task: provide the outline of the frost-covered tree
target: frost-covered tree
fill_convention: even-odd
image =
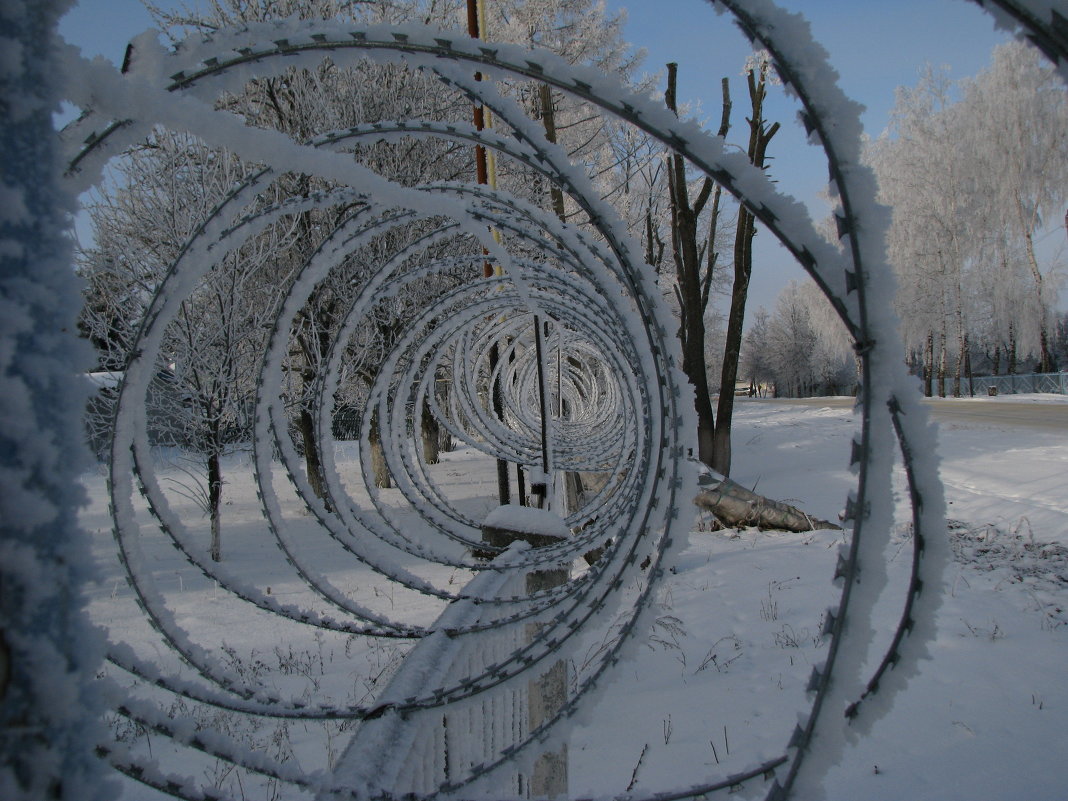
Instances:
[[[401,65],[367,63],[343,69],[327,57],[314,69],[290,69],[281,75],[250,79],[243,92],[227,96],[222,106],[241,115],[249,125],[282,131],[300,143],[316,135],[367,123],[401,119],[458,120],[470,117],[470,103],[458,93],[448,91],[437,79]],[[458,2],[348,2],[344,0],[265,0],[254,4],[233,0],[214,0],[208,6],[170,10],[147,4],[158,25],[176,40],[192,34],[208,34],[220,28],[290,18],[357,21],[396,24],[414,21],[442,26],[457,24],[460,6]],[[294,424],[311,486],[320,499],[326,495],[312,409],[320,371],[338,325],[340,311],[354,290],[351,274],[339,270],[317,288],[302,311],[292,333],[291,364],[292,390],[300,400],[293,404]],[[464,146],[439,139],[404,139],[398,142],[367,138],[353,142],[350,148],[356,158],[396,181],[407,184],[463,179],[470,171],[470,153]],[[306,211],[296,217],[297,232],[284,252],[275,252],[276,260],[298,270],[343,217],[345,209]],[[281,177],[278,187],[282,197],[304,197],[325,186],[324,182],[296,173]],[[388,475],[381,473],[378,482],[388,484]]]
[[[972,224],[976,215],[975,172],[958,142],[964,123],[960,107],[953,103],[952,87],[944,73],[928,69],[914,89],[899,89],[891,126],[892,135],[878,140],[873,149],[873,164],[879,178],[881,199],[893,208],[893,223],[888,236],[889,257],[899,277],[901,288],[896,302],[905,325],[904,336],[908,347],[923,350],[925,383],[937,374],[938,394],[944,395],[950,352],[956,354],[958,387],[968,327],[965,284],[966,273],[976,252]]]
[[[1041,371],[1053,367],[1053,354],[1049,342],[1059,282],[1057,259],[1035,246],[1043,231],[1053,229],[1046,220],[1059,219],[1065,203],[1068,166],[1068,104],[1056,75],[1024,44],[1008,44],[995,49],[991,68],[972,80],[955,86],[941,73],[928,69],[915,89],[900,89],[890,131],[870,148],[870,158],[878,176],[883,201],[892,206],[894,217],[887,246],[901,286],[897,300],[906,343],[922,366],[926,393],[946,395],[946,378],[953,375],[952,393],[958,396],[974,350],[987,355],[991,371],[1016,370],[1017,362],[1033,354]]]
[[[776,396],[801,397],[815,395],[854,394],[856,383],[856,370],[847,332],[823,294],[813,282],[792,282],[779,294],[774,312],[763,327],[757,330],[756,341],[750,347],[762,344],[764,351],[760,356],[751,352],[750,359],[761,365],[770,375],[774,383]]]
[[[697,457],[709,465],[713,462],[715,442],[715,417],[713,413],[706,354],[706,331],[705,320],[714,284],[726,226],[720,227],[723,195],[722,188],[706,176],[698,182],[688,180],[685,162],[681,155],[674,153],[668,157],[666,174],[670,217],[670,253],[675,267],[673,288],[680,321],[678,335],[682,346],[683,368],[693,387],[698,424],[697,437]],[[729,130],[731,105],[728,81],[722,81],[723,100],[719,136],[725,136]],[[677,64],[668,64],[668,81],[665,99],[668,106],[677,116],[676,90]]]
[[[603,2],[591,0],[497,0],[482,6],[479,37],[551,51],[572,64],[585,64],[629,82],[642,57],[621,38],[625,17],[622,12],[608,13]],[[570,162],[586,172],[605,198],[622,207],[632,198],[627,171],[636,172],[659,155],[659,150],[648,145],[648,137],[634,136],[623,123],[584,101],[552,89],[545,83],[518,80],[500,83],[501,90],[517,102],[532,118],[543,122],[547,139],[562,146]],[[518,164],[502,161],[496,165],[496,184],[503,189],[554,211],[569,223],[584,225],[587,221],[576,206],[546,180]],[[638,150],[643,150],[639,165],[634,157]]]
[[[1026,274],[1027,296],[1017,307],[1016,322],[1026,337],[1037,338],[1038,371],[1046,372],[1054,368],[1050,339],[1057,294],[1056,277],[1050,264],[1042,264],[1035,241],[1048,220],[1059,222],[1068,194],[1068,102],[1060,78],[1034,48],[1019,41],[995,48],[991,67],[966,84],[962,107],[966,116],[975,121],[967,152],[983,179],[979,199],[983,225],[990,233],[1006,274],[997,289],[1019,284],[1020,273]]]
[[[743,339],[739,369],[739,374],[749,379],[751,388],[755,391],[762,385],[773,380],[774,375],[772,365],[769,338],[770,315],[762,305],[753,314],[750,326]]]
[[[222,455],[231,443],[250,439],[249,411],[254,393],[256,356],[265,345],[266,324],[285,281],[274,254],[284,252],[298,230],[294,221],[286,221],[225,257],[186,299],[164,335],[156,376],[149,393],[149,431],[154,442],[196,454],[182,491],[200,503],[211,524],[210,553],[217,562],[221,557]],[[202,221],[233,186],[248,175],[251,169],[226,153],[210,149],[192,137],[160,130],[121,161],[116,172],[115,187],[90,208],[95,243],[79,256],[79,270],[89,286],[81,324],[102,351],[101,361],[113,369],[122,369],[144,312],[162,279]]]

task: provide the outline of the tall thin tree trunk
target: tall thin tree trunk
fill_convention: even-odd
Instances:
[[[1033,226],[1028,224],[1027,219],[1029,215],[1025,212],[1023,203],[1017,193],[1016,198],[1016,210],[1024,236],[1023,236],[1029,269],[1033,279],[1036,303],[1040,314],[1040,364],[1037,372],[1044,373],[1050,372],[1052,368],[1052,356],[1049,349],[1048,327],[1046,319],[1046,301],[1044,295],[1044,279],[1038,264],[1035,252],[1032,230]],[[1035,216],[1033,212],[1030,216],[1033,220]],[[1037,213],[1037,208],[1032,211]]]
[[[953,397],[957,398],[962,397],[962,378],[966,356],[966,352],[962,341],[958,341],[959,350],[956,361],[953,378]]]
[[[734,392],[737,376],[745,308],[752,266],[751,257],[753,236],[755,232],[754,221],[749,211],[743,208],[739,210],[739,217],[734,255],[735,273],[724,350],[713,452],[712,468],[725,476],[729,475],[732,457],[731,448],[731,431],[733,412]]]
[[[392,488],[391,478],[384,455],[377,408],[372,414],[369,436],[369,442],[371,453],[372,469],[376,488]]]
[[[301,397],[297,421],[297,426],[302,442],[306,472],[311,489],[317,498],[326,502],[328,497],[318,439],[315,435],[314,419],[311,412],[311,389],[317,379],[316,364],[321,364],[330,352],[331,303],[317,304],[315,308],[306,315],[308,330],[298,336],[303,362],[299,375],[301,383]],[[311,228],[304,214],[301,219],[307,238],[311,241]]]
[[[926,337],[925,342],[923,360],[923,389],[925,397],[932,397],[933,366],[934,352],[934,334],[933,330],[929,330]]]
[[[1001,353],[1001,347],[1000,343],[996,343],[995,346],[994,353],[992,361],[993,375],[997,377],[1000,373]]]
[[[965,331],[963,305],[963,292],[960,283],[960,277],[958,273],[955,297],[955,311],[956,335],[958,351],[953,378],[953,396],[958,398],[962,396],[961,382],[967,350],[967,337]]]
[[[1010,320],[1008,328],[1008,334],[1009,340],[1008,344],[1007,365],[1007,375],[1015,375],[1017,371],[1017,343],[1014,323]]]
[[[948,365],[947,334],[944,323],[939,338],[939,346],[940,350],[938,371],[937,375],[938,393],[939,397],[946,398],[946,388],[945,383]]]
[[[217,447],[212,447],[207,457],[209,512],[211,533],[210,548],[210,558],[216,562],[221,562],[221,504],[222,486],[221,467],[219,451]]]
[[[965,374],[968,384],[969,396],[974,398],[974,385],[970,352],[970,343],[967,333],[964,337],[964,347],[965,359],[964,363],[965,369]]]

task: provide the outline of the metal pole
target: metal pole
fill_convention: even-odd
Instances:
[[[544,508],[547,494],[547,483],[549,475],[548,432],[548,404],[546,394],[542,340],[542,325],[539,317],[536,313],[534,317],[535,339],[535,355],[537,363],[537,370],[539,390],[539,404],[541,415],[541,433],[543,481],[532,485],[532,489],[535,495],[539,496],[539,506]]]

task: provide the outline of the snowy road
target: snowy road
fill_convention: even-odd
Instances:
[[[1017,400],[994,400],[985,398],[949,399],[928,399],[924,401],[932,411],[933,419],[939,423],[975,423],[1003,428],[1015,426],[1068,433],[1068,396],[1061,402],[1035,403],[1021,397]],[[760,403],[776,403],[824,408],[845,409],[852,408],[855,399],[848,397],[818,397],[814,398],[761,400]]]

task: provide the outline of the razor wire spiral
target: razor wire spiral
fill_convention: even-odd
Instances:
[[[854,532],[834,577],[843,580],[841,601],[827,616],[828,654],[810,680],[812,708],[776,757],[745,772],[666,792],[656,798],[696,798],[770,774],[776,777],[768,798],[786,798],[813,748],[840,749],[842,718],[863,718],[863,698],[901,686],[890,667],[920,652],[938,597],[922,586],[936,586],[945,550],[936,537],[943,506],[927,463],[911,456],[926,431],[918,403],[901,393],[895,332],[870,299],[888,291],[880,237],[886,213],[873,205],[873,178],[860,164],[857,118],[800,21],[762,0],[722,2],[749,38],[769,51],[786,86],[800,98],[805,128],[826,150],[839,203],[840,252],[817,235],[805,212],[723,142],[597,74],[547,55],[418,28],[361,28],[305,23],[218,33],[131,73],[141,84],[127,91],[122,77],[110,76],[108,102],[74,91],[86,114],[69,130],[71,183],[90,185],[106,160],[145,136],[153,124],[188,128],[210,142],[214,131],[149,98],[171,93],[203,106],[253,73],[264,76],[328,55],[340,64],[368,56],[424,70],[491,110],[506,132],[418,120],[360,125],[289,148],[295,163],[273,163],[267,140],[252,133],[240,145],[223,124],[218,139],[266,167],[232,190],[187,242],[150,302],[116,407],[109,480],[116,543],[143,614],[198,679],[181,678],[115,643],[107,659],[128,674],[181,698],[242,714],[297,720],[365,720],[464,703],[527,675],[618,598],[619,588],[645,564],[655,580],[672,545],[683,539],[696,483],[683,457],[694,416],[669,317],[651,276],[589,183],[489,81],[476,81],[471,74],[538,80],[633,124],[682,155],[738,197],[774,233],[825,292],[855,339],[862,367],[861,424],[850,455],[859,482],[846,507]],[[183,299],[221,257],[287,214],[342,206],[352,209],[291,280],[273,318],[257,378],[254,461],[264,520],[294,571],[330,612],[285,603],[206,559],[153,472],[144,409],[162,334]],[[201,645],[189,641],[161,595],[139,550],[137,496],[187,561],[241,602],[298,623],[353,635],[406,639],[443,635],[460,644],[509,626],[539,622],[536,634],[440,683],[383,704],[339,706],[286,697],[227,673]],[[314,289],[353,252],[417,221],[427,233],[385,255],[349,304],[315,386],[316,434],[325,446],[346,367],[372,313],[426,280],[491,260],[503,267],[500,275],[451,285],[405,322],[368,386],[358,421],[360,485],[370,504],[356,503],[327,447],[323,447],[325,499],[315,496],[288,428],[283,384],[290,332]],[[610,478],[565,520],[576,535],[565,544],[479,563],[467,554],[482,545],[478,518],[452,502],[432,476],[417,439],[427,414],[468,447],[534,470],[603,472]],[[484,186],[400,186],[330,155],[356,141],[394,136],[425,137],[480,144],[535,171],[560,189],[582,210],[596,236],[565,224],[541,209]],[[442,631],[364,607],[305,562],[275,486],[294,492],[316,523],[351,557],[400,587],[480,610]],[[872,443],[880,427],[895,433],[904,457],[915,530],[913,568],[900,625],[874,676],[863,676],[868,616],[879,594],[881,550],[888,532],[890,453]],[[183,731],[158,708],[114,691],[120,714],[179,743],[325,797],[349,797],[355,793],[241,749],[221,735]],[[649,581],[628,610],[621,634],[555,717],[459,779],[422,797],[454,794],[513,758],[577,710],[648,611],[655,581]],[[563,563],[607,541],[607,551],[583,577],[527,598],[507,577],[532,568]],[[112,743],[100,748],[119,770],[168,794],[193,799],[216,797],[188,781],[170,777]],[[337,187],[270,207],[260,195],[282,171],[298,169],[335,180]],[[425,536],[414,538],[411,520],[384,501],[372,477],[371,429],[380,430],[384,461]],[[1057,14],[1048,26],[1024,3],[997,3],[1064,63]],[[407,566],[414,559],[480,573],[481,590],[456,593]],[[539,439],[546,405],[535,376],[555,372],[557,412],[547,431],[549,465]],[[453,391],[444,397],[435,392],[436,377],[446,376]],[[426,257],[449,246],[467,255]],[[490,413],[495,387],[500,392],[501,414]],[[556,363],[538,355],[537,336]]]

